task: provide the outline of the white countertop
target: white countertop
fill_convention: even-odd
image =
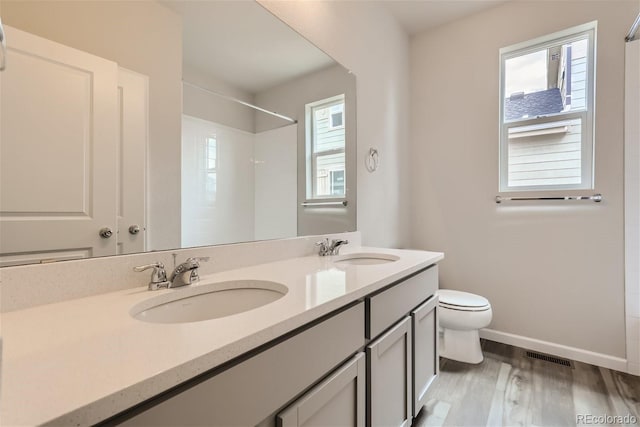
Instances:
[[[374,265],[337,265],[332,262],[332,257],[301,257],[203,276],[198,286],[228,280],[266,280],[284,284],[288,289],[287,294],[279,300],[258,308],[231,316],[198,322],[170,324],[148,323],[132,318],[128,313],[135,304],[163,293],[179,293],[185,288],[149,292],[146,286],[10,312],[2,315],[2,362],[0,398],[0,415],[3,426],[36,425],[51,423],[65,425],[89,425],[103,420],[341,307],[414,272],[418,271],[443,259],[442,253],[420,251],[365,248],[351,248],[342,252],[382,252],[400,256],[398,261]]]

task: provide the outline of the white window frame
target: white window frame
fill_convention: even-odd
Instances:
[[[596,60],[596,39],[597,21],[587,23],[548,35],[500,49],[499,132],[500,136],[499,147],[499,193],[504,193],[524,191],[541,191],[594,189],[594,147]],[[529,118],[504,121],[505,89],[505,64],[508,59],[521,56],[554,46],[585,39],[585,35],[588,40],[587,60],[586,91],[586,102],[584,110],[564,112]],[[563,122],[578,118],[581,119],[581,184],[573,184],[543,185],[527,186],[508,186],[509,146],[509,127],[514,126],[522,127],[529,126],[544,129],[546,123]]]
[[[319,107],[329,107],[342,103],[344,106],[342,113],[343,117],[343,125],[332,129],[336,129],[344,126],[344,122],[346,118],[346,98],[345,94],[340,94],[335,96],[310,103],[305,105],[306,126],[307,176],[307,200],[346,200],[346,161],[345,162],[345,194],[336,196],[332,195],[317,195],[317,178],[316,174],[317,168],[317,157],[334,154],[344,153],[346,159],[346,134],[343,148],[320,151],[315,151],[315,145],[314,122],[313,111]],[[331,114],[329,114],[329,124],[331,124]],[[327,174],[329,177],[329,170]]]

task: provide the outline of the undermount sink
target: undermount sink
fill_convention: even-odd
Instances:
[[[183,289],[179,289],[150,298],[135,305],[130,311],[130,315],[136,319],[147,322],[156,323],[181,323],[202,321],[224,317],[248,311],[268,304],[281,298],[288,292],[288,288],[280,283],[258,280],[240,280],[213,283],[205,285],[199,285]]]
[[[337,256],[333,258],[333,262],[338,264],[359,265],[370,265],[390,263],[397,261],[399,257],[392,254],[369,252],[359,252],[357,253],[351,253]]]

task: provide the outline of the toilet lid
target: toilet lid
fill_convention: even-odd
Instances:
[[[460,307],[481,308],[489,306],[489,301],[484,297],[471,293],[453,290],[443,289],[438,291],[439,301],[444,305]]]

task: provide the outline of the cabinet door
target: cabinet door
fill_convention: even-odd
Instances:
[[[411,412],[412,404],[412,386],[411,375],[412,367],[411,320],[409,316],[405,318],[366,348],[370,382],[367,395],[369,426],[410,426],[412,418]]]
[[[360,353],[352,359],[278,415],[277,420],[277,426],[286,427],[293,427],[304,426],[308,427],[319,426],[345,426],[364,427],[365,419],[365,392],[366,370],[364,353]]]
[[[437,315],[438,297],[434,296],[428,300],[411,313],[413,337],[413,416],[416,416],[425,403],[427,391],[432,382],[437,377],[439,367],[438,362],[438,319]]]

